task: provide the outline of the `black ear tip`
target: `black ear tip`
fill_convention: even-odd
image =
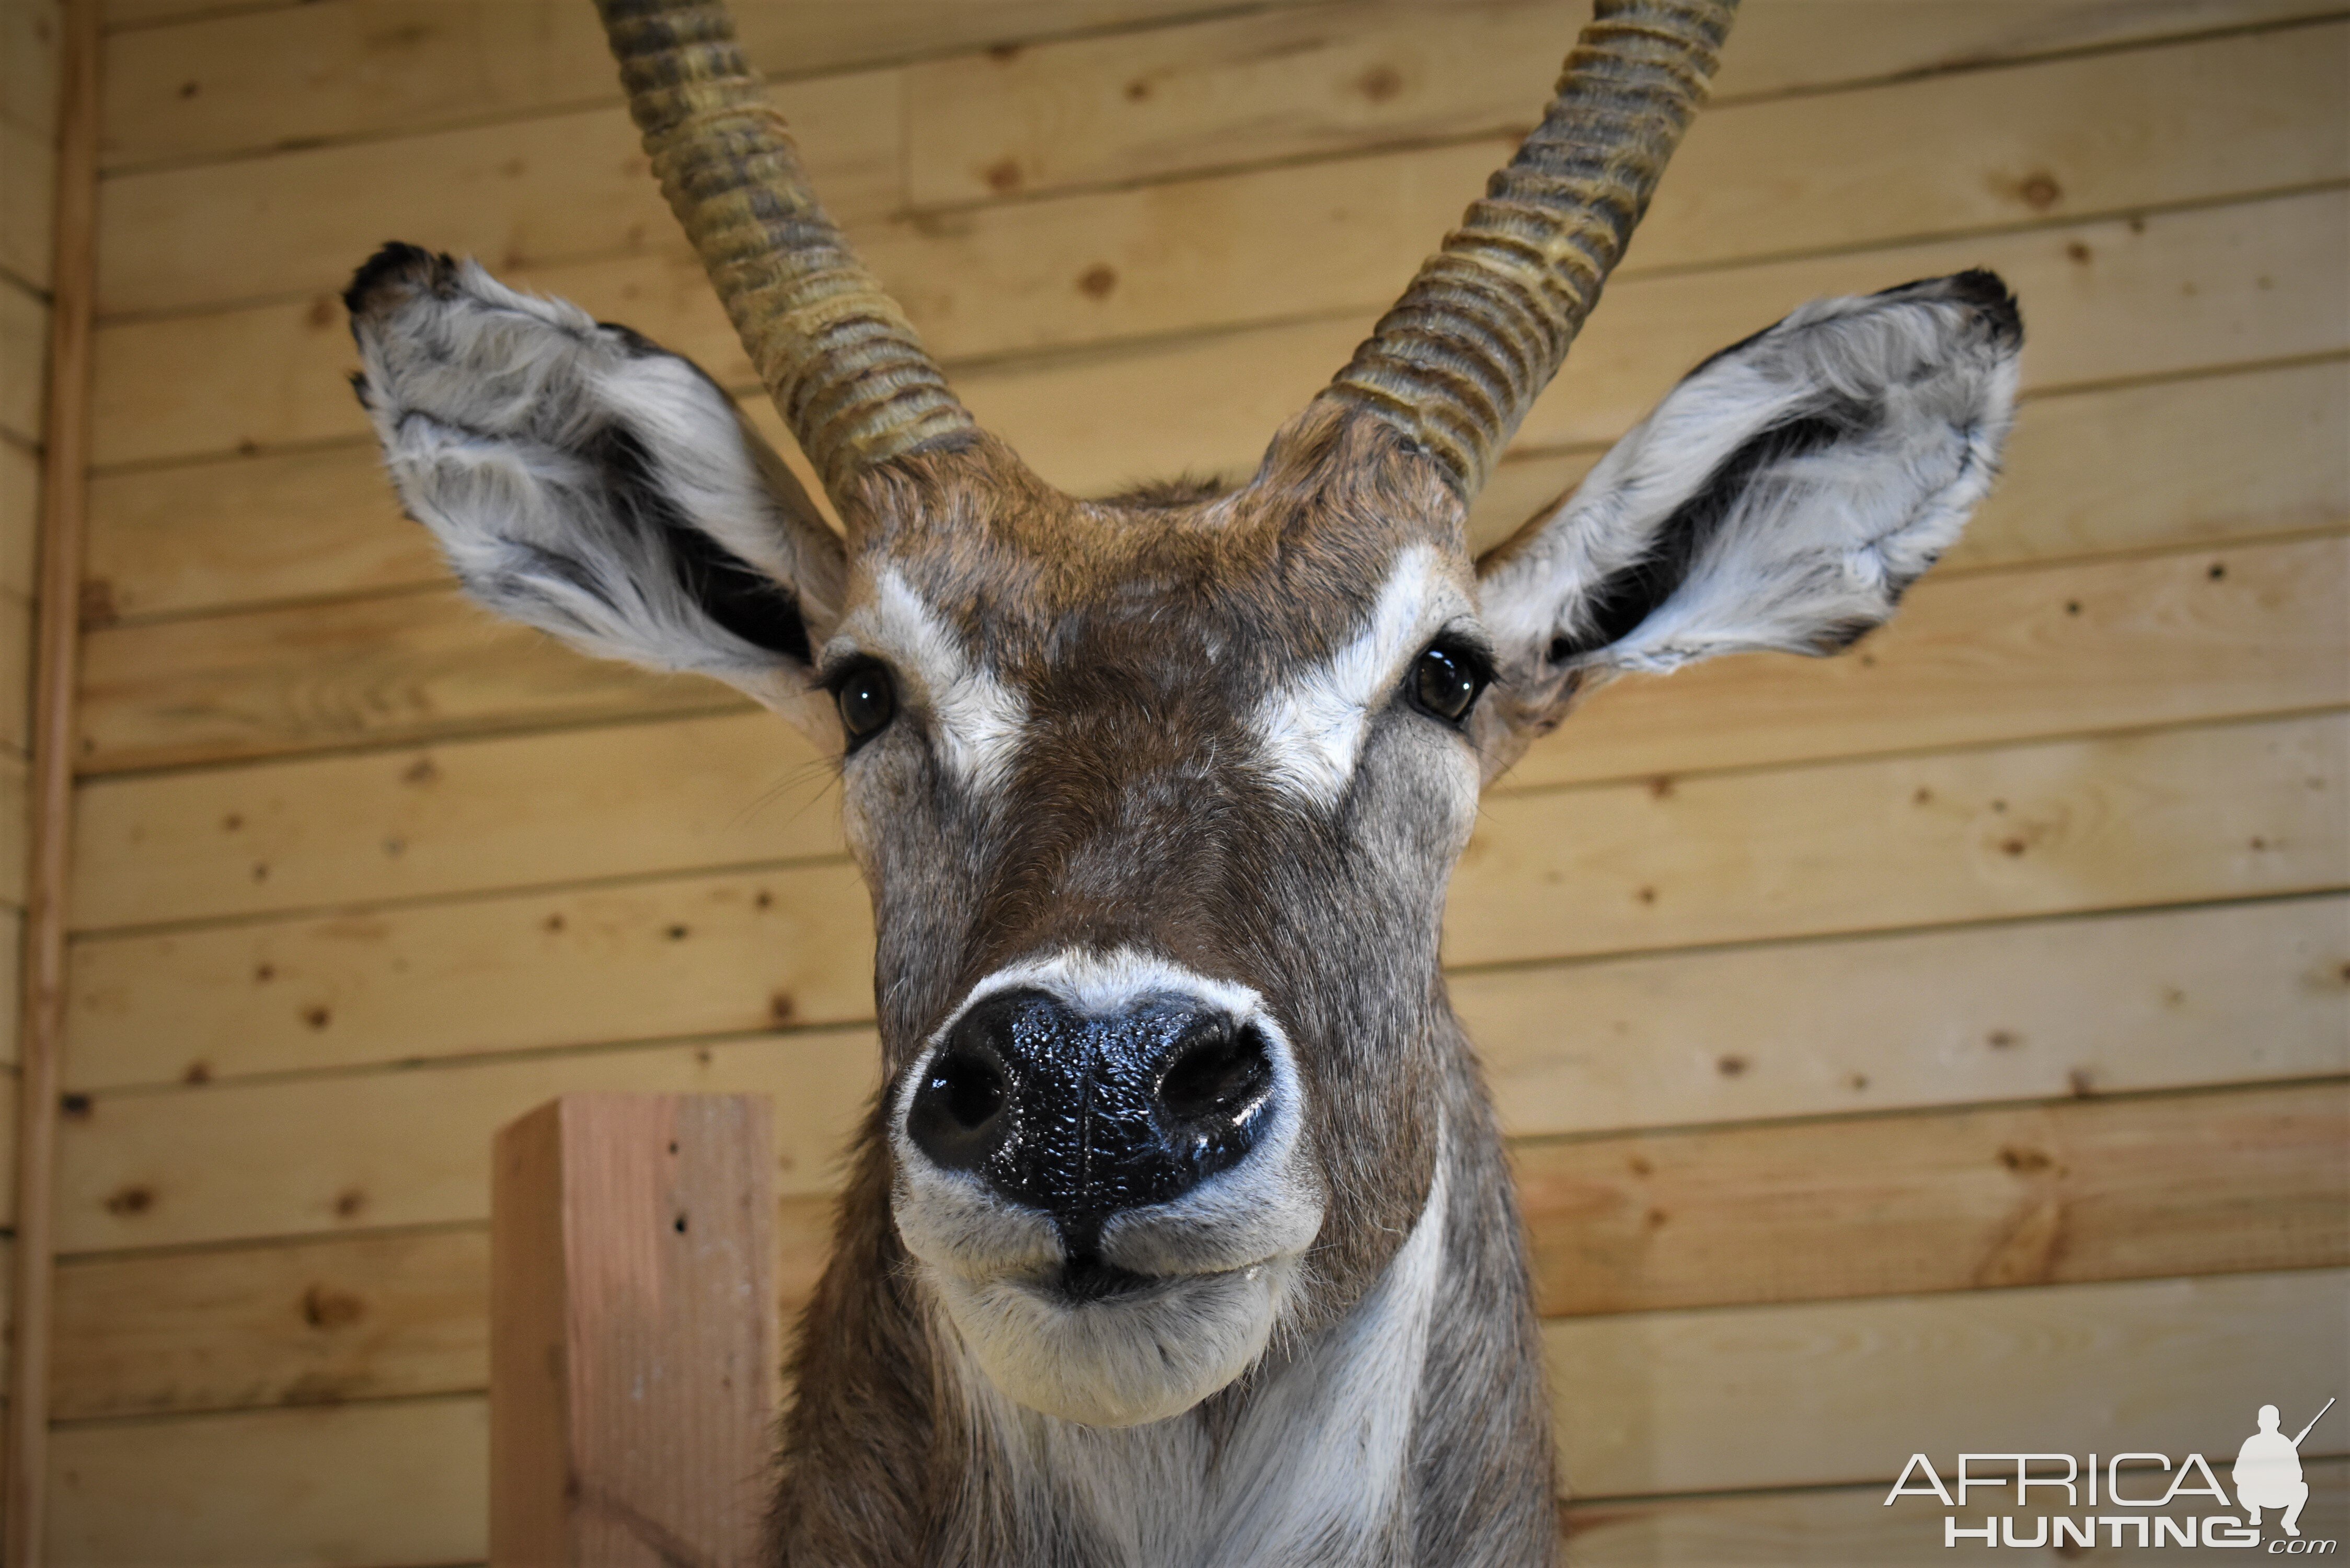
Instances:
[[[370,309],[395,302],[397,296],[421,289],[444,293],[453,279],[456,263],[448,255],[432,253],[419,246],[397,241],[385,244],[356,270],[342,297],[347,309],[355,319],[368,314]]]
[[[1952,301],[1973,308],[1987,327],[1992,343],[2010,351],[2022,343],[2023,330],[2019,304],[2002,277],[1989,269],[1975,268],[1943,276],[1924,279],[1882,290],[1870,297],[1900,301],[1929,299]]]
[[[2020,345],[2024,335],[2019,304],[2002,277],[1991,271],[1976,267],[1952,275],[1944,282],[1953,296],[1981,310],[1991,325],[1995,337],[2004,344]]]

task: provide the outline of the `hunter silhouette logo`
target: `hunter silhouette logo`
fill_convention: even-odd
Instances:
[[[2262,1509],[2283,1509],[2281,1523],[2287,1536],[2299,1538],[2298,1520],[2309,1496],[2309,1488],[2302,1474],[2299,1446],[2335,1401],[2330,1397],[2315,1417],[2293,1438],[2285,1438],[2280,1430],[2280,1412],[2275,1405],[2262,1405],[2257,1415],[2258,1430],[2241,1444],[2232,1468],[2239,1505],[2246,1510],[2248,1526],[2259,1529]]]
[[[2331,1397],[2296,1435],[2284,1436],[2277,1406],[2260,1407],[2256,1431],[2241,1445],[2232,1467],[2237,1514],[2178,1515],[2199,1497],[2229,1508],[2229,1493],[2202,1453],[2190,1453],[2180,1462],[2163,1453],[2140,1450],[2085,1458],[2054,1452],[1961,1453],[1949,1483],[1925,1453],[1913,1454],[1883,1502],[1888,1508],[1904,1497],[1932,1497],[1944,1506],[1943,1545],[2069,1550],[2097,1547],[2261,1549],[2272,1555],[2324,1555],[2335,1552],[2337,1541],[2303,1539],[2299,1521],[2311,1490],[2302,1472],[2301,1445],[2336,1401]],[[1971,1491],[2012,1490],[2013,1511],[1960,1522]],[[2263,1542],[2261,1526],[2263,1511],[2275,1511],[2283,1535]],[[2066,1511],[2038,1512],[2037,1504]]]

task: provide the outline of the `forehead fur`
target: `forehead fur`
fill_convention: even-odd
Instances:
[[[975,658],[1007,681],[1038,681],[1083,652],[1157,668],[1207,662],[1256,684],[1301,661],[1326,659],[1355,636],[1400,551],[1417,545],[1431,552],[1465,589],[1471,582],[1463,504],[1384,424],[1317,408],[1281,433],[1254,478],[1229,493],[1203,494],[1197,486],[1158,487],[1100,502],[1072,499],[1042,483],[1002,444],[982,436],[959,451],[924,454],[873,475],[856,502],[861,546],[852,599],[872,597],[885,572],[896,572]]]

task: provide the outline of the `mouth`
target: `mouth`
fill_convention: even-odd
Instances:
[[[1047,1282],[1047,1293],[1072,1305],[1077,1306],[1133,1297],[1162,1282],[1161,1277],[1137,1272],[1113,1264],[1093,1251],[1073,1253]]]

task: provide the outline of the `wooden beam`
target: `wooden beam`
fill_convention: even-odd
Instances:
[[[569,1095],[542,1106],[502,1129],[495,1142],[492,1230],[491,1351],[491,1561],[517,1567],[752,1563],[758,1549],[768,1437],[780,1391],[772,1254],[774,1210],[771,1107],[763,1096]]]
[[[96,244],[96,161],[99,76],[99,0],[69,0],[63,11],[50,348],[45,440],[30,807],[16,1178],[16,1249],[11,1292],[13,1364],[6,1414],[5,1458],[0,1472],[0,1558],[13,1568],[30,1568],[41,1560],[47,1469],[54,1151],[61,1037],[67,1004],[66,956],[79,572],[88,467],[91,328]]]

